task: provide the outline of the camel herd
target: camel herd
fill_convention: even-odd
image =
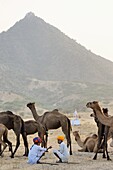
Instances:
[[[24,143],[25,151],[24,156],[28,156],[29,148],[28,149],[27,135],[35,134],[37,131],[39,136],[42,140],[42,145],[43,147],[47,147],[48,135],[48,130],[53,129],[57,129],[61,126],[62,131],[65,135],[67,142],[67,147],[69,147],[70,155],[72,155],[71,138],[71,133],[72,129],[70,121],[68,117],[62,114],[56,109],[44,113],[43,115],[39,116],[37,112],[35,107],[35,103],[28,103],[27,106],[30,110],[35,120],[31,120],[25,121],[19,116],[15,114],[10,111],[0,112],[0,154],[1,156],[8,144],[9,148],[9,150],[11,153],[11,158],[14,158],[14,156],[20,144],[20,135],[21,133]],[[106,108],[101,109],[98,102],[96,101],[92,101],[94,102],[88,102],[86,105],[87,108],[92,108],[93,112],[90,116],[94,118],[94,122],[95,121],[98,128],[98,135],[94,134],[88,137],[82,142],[81,138],[78,131],[74,131],[73,134],[75,138],[75,140],[82,149],[81,149],[77,151],[84,152],[94,152],[95,154],[93,159],[97,159],[97,154],[102,151],[104,159],[107,155],[107,160],[111,160],[108,153],[107,142],[111,137],[113,141],[113,116],[108,116],[108,109]],[[11,140],[10,142],[8,139],[8,130],[12,129],[14,132],[16,136],[16,145],[14,150],[13,152]],[[3,149],[1,149],[1,145],[3,145]]]
[[[94,134],[91,136],[87,137],[84,141],[85,142],[82,142],[80,136],[77,131],[73,132],[74,137],[75,135],[75,140],[76,140],[78,144],[82,149],[78,151],[90,152],[94,152],[95,154],[93,159],[96,160],[97,158],[97,154],[101,152],[103,153],[103,158],[106,158],[106,155],[107,155],[107,160],[110,160],[110,158],[108,154],[107,146],[107,142],[111,137],[112,139],[112,134],[110,130],[110,127],[105,125],[100,122],[96,114],[96,111],[91,107],[91,103],[92,102],[90,102],[86,104],[86,106],[93,109],[93,113],[89,115],[92,117],[93,117],[98,129],[98,135]],[[108,117],[108,109],[106,108],[102,108],[102,109],[101,113],[105,116]],[[93,102],[92,103],[93,105],[94,103],[96,107],[96,103],[97,104],[99,103],[95,101]],[[106,151],[106,154],[105,153]]]

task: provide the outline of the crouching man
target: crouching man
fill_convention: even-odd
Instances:
[[[64,141],[64,137],[62,136],[58,136],[57,139],[59,146],[59,150],[53,150],[54,155],[60,160],[56,161],[56,163],[63,163],[61,162],[66,163],[68,162],[69,155],[69,152],[67,147],[66,144],[62,141]]]
[[[40,145],[41,141],[42,142],[41,138],[37,137],[36,136],[33,140],[34,144],[31,146],[28,156],[28,163],[31,164],[36,164],[40,163],[39,160],[43,157],[45,152],[52,148],[52,146],[51,146],[47,148],[42,148]]]

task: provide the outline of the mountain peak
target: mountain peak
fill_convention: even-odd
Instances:
[[[36,15],[32,12],[28,12],[25,17],[28,18],[36,17],[34,16]]]
[[[9,103],[0,98],[0,107],[7,108],[11,106],[17,110],[14,111],[18,111],[18,109],[23,108],[23,104],[25,105],[26,101],[32,100],[38,103],[42,104],[43,107],[50,109],[54,109],[54,107],[61,108],[66,111],[73,112],[74,109],[81,110],[86,109],[85,105],[87,101],[97,98],[97,100],[101,100],[104,104],[109,103],[110,107],[113,100],[113,63],[103,58],[96,55],[84,47],[68,37],[58,29],[47,23],[33,13],[29,11],[24,18],[17,22],[6,32],[0,34],[0,92],[3,92],[3,97],[5,92],[9,92],[9,94],[13,92],[19,95],[24,99],[20,100],[16,99],[17,105],[15,108],[15,99]]]

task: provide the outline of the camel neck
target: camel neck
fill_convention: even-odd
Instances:
[[[82,142],[80,137],[78,137],[76,141],[77,141],[78,145],[82,148],[83,148],[83,142]]]
[[[101,110],[101,109],[96,108],[95,110],[94,108],[94,110],[99,121],[103,124],[107,126],[112,126],[112,121],[111,117],[108,117],[103,114]]]
[[[36,121],[39,119],[39,115],[37,113],[35,106],[29,109],[31,110],[33,116]]]

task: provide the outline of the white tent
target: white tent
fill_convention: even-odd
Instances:
[[[72,126],[76,125],[80,125],[80,122],[78,114],[76,110],[75,111],[73,114],[73,119],[71,120],[71,124]]]

